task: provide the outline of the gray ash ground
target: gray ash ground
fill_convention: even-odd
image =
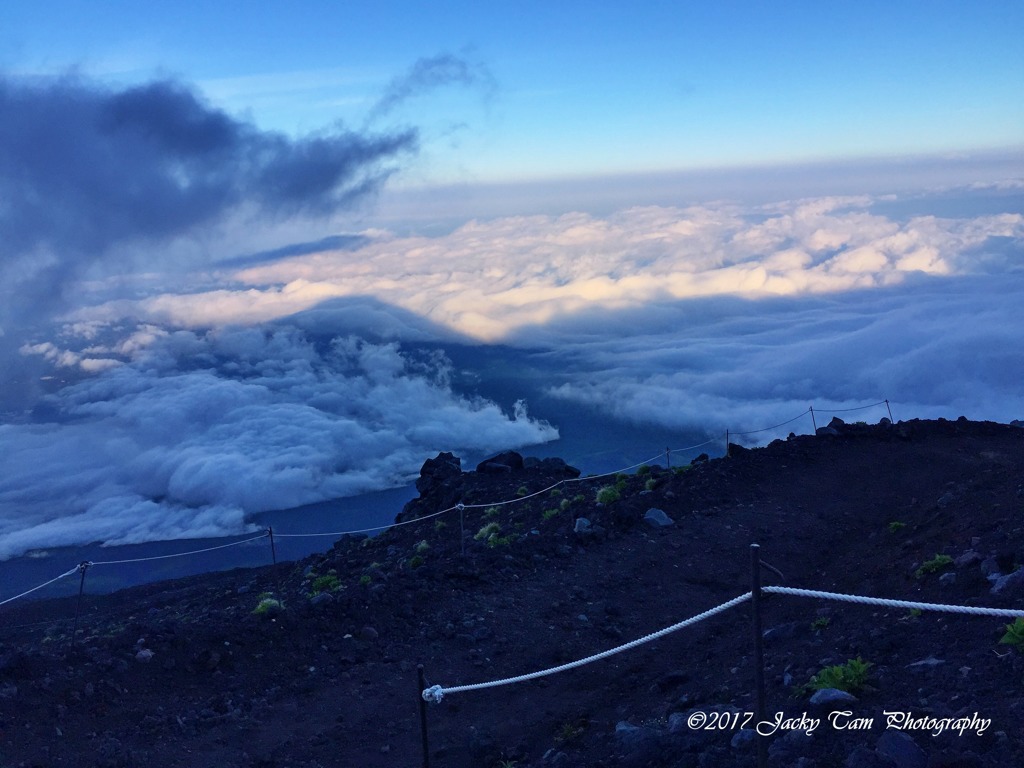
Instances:
[[[0,766],[194,766],[205,768],[422,765],[417,668],[422,663],[429,683],[453,686],[532,672],[598,653],[711,608],[750,589],[750,543],[790,586],[937,603],[1024,609],[1024,583],[1010,579],[993,595],[992,571],[1010,574],[1024,559],[1024,430],[1003,424],[941,421],[837,426],[838,435],[799,437],[672,471],[658,468],[619,478],[585,479],[495,510],[466,509],[462,536],[458,511],[394,529],[372,539],[345,538],[323,554],[274,567],[229,571],[140,587],[85,600],[75,645],[70,646],[74,599],[13,603],[0,612]],[[858,768],[1021,765],[1024,752],[1024,653],[1002,643],[1005,619],[893,609],[770,595],[763,601],[768,715],[825,717],[800,688],[820,669],[858,657],[871,663],[867,684],[845,708],[855,717],[875,719],[869,730],[841,730],[824,723],[812,734],[780,731],[770,738],[770,766]],[[732,730],[695,731],[686,727],[687,712],[752,711],[754,671],[749,603],[632,650],[580,668],[517,685],[449,695],[428,709],[431,766],[704,766],[755,765],[752,742]],[[546,488],[568,475],[551,461],[502,473],[452,472],[432,461],[402,519],[430,514],[452,503],[480,504]],[[914,717],[980,717],[992,722],[981,734],[886,729],[883,711],[911,712]],[[675,524],[656,528],[641,520],[648,508],[662,509]],[[595,499],[599,487],[619,483],[621,499],[600,506]],[[918,569],[938,554],[956,561],[918,578]],[[284,604],[281,612],[253,613],[267,592]],[[498,527],[490,541],[475,535],[490,522]],[[580,516],[592,523],[586,534],[574,531]],[[783,583],[769,570],[765,583]]]

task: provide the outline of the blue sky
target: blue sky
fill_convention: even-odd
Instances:
[[[1019,147],[1024,141],[1024,6],[1018,2],[698,3],[663,2],[375,3],[207,3],[63,2],[7,2],[0,14],[0,67],[12,73],[51,74],[73,69],[119,86],[170,75],[195,86],[215,105],[253,120],[259,127],[303,135],[341,121],[358,128],[387,87],[418,60],[447,53],[459,56],[471,64],[471,80],[425,92],[373,121],[381,127],[412,124],[422,131],[419,156],[396,181],[401,184],[489,181],[929,154],[944,154]]]

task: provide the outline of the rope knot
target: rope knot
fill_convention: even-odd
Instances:
[[[459,511],[464,511],[465,507],[466,506],[462,503],[460,502],[455,505],[455,509]]]
[[[422,690],[422,696],[425,701],[437,704],[441,702],[444,695],[442,687],[438,684]]]

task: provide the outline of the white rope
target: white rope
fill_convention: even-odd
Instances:
[[[879,606],[944,612],[1007,617],[1019,617],[1024,616],[1024,609],[1000,609],[983,607],[965,606],[876,598],[778,586],[764,586],[761,592],[833,600]]]
[[[848,412],[862,410],[879,406],[886,404],[886,399],[873,404],[853,408],[835,409],[816,409],[815,413],[833,413]]]
[[[755,430],[742,432],[729,432],[730,437],[735,435],[738,436],[743,436],[776,429],[799,419],[811,412],[811,409],[809,408],[795,417],[776,425]]]
[[[750,599],[752,595],[748,592],[720,605],[688,619],[615,648],[572,662],[544,670],[514,677],[476,684],[448,687],[437,685],[425,689],[422,693],[424,700],[436,703],[440,702],[446,694],[470,691],[518,683],[568,670],[594,662],[633,648],[694,624],[738,605]]]
[[[79,566],[75,566],[75,567],[64,573],[44,583],[12,597],[0,601],[0,606],[30,594],[72,574],[79,570]]]
[[[207,552],[248,543],[268,536],[268,532],[264,532],[259,535],[251,538],[222,545],[202,549],[179,553],[141,558],[127,559],[108,561],[96,561],[90,562],[90,565],[105,565],[122,564],[142,562],[179,557]]]

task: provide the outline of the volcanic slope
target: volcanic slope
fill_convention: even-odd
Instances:
[[[426,462],[418,486],[421,494],[397,516],[404,524],[373,538],[344,537],[325,553],[274,567],[228,571],[84,598],[75,645],[71,645],[75,598],[8,604],[0,615],[0,766],[294,767],[422,765],[417,665],[422,663],[428,684],[450,687],[529,673],[587,657],[700,613],[751,590],[751,543],[759,543],[765,583],[894,599],[1024,610],[1024,466],[1024,428],[962,419],[855,425],[834,421],[829,435],[794,437],[752,450],[732,446],[729,457],[586,479],[556,460],[527,461],[508,453],[478,471],[464,471],[449,453]],[[770,766],[1016,766],[1024,752],[1024,648],[999,642],[1010,619],[845,603],[771,594],[762,601],[768,718],[821,718],[812,735],[780,729],[770,737]],[[700,730],[689,725],[754,709],[754,663],[750,602],[689,627],[594,663],[525,683],[450,694],[427,708],[431,765],[455,768],[510,766],[730,766],[754,763],[754,739],[735,728]],[[844,709],[873,728],[837,729],[810,699],[812,676],[852,659],[871,665]],[[972,717],[991,722],[960,732],[887,728],[884,711],[907,712],[916,718]],[[671,525],[644,521],[650,509],[662,510]]]

